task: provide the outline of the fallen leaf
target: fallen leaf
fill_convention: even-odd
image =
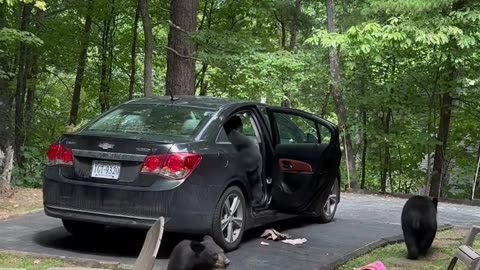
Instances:
[[[12,206],[15,208],[19,207],[19,204],[16,204]]]
[[[35,259],[33,262],[34,265],[36,265],[40,263],[42,261],[39,259]]]

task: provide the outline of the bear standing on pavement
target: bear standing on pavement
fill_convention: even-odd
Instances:
[[[404,238],[408,253],[408,258],[412,260],[418,259],[419,255],[425,256],[432,244],[436,234],[437,228],[437,206],[438,202],[437,198],[429,199],[428,197],[420,196],[414,196],[408,199],[403,208],[401,218],[401,222]]]
[[[167,270],[208,270],[212,269],[225,268],[229,265],[230,261],[226,256],[224,252],[214,241],[209,235],[204,237],[202,242],[185,240],[176,245],[170,256]]]

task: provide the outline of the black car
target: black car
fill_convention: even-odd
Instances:
[[[277,220],[299,215],[311,217],[319,222],[330,222],[333,218],[340,199],[340,178],[339,169],[341,154],[338,129],[334,124],[311,114],[298,110],[268,106],[264,104],[207,97],[182,96],[175,100],[168,97],[143,98],[124,103],[107,111],[76,132],[64,134],[58,141],[50,146],[47,155],[48,162],[44,174],[44,209],[48,216],[61,218],[64,226],[72,235],[90,236],[103,230],[106,225],[147,228],[161,216],[166,219],[165,231],[212,235],[217,243],[227,251],[237,248],[245,230]],[[242,133],[257,146],[262,158],[261,178],[262,198],[256,205],[252,205],[252,188],[241,162],[241,157],[228,138],[223,125],[233,117],[241,118],[243,126]]]

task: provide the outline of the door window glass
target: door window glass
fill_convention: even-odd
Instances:
[[[316,123],[313,121],[300,116],[282,113],[274,113],[274,118],[276,122],[278,131],[279,139],[281,144],[310,143],[319,143],[317,136],[317,132]]]

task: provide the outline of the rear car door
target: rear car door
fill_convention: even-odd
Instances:
[[[272,132],[274,152],[272,173],[273,177],[271,194],[272,198],[272,206],[284,212],[302,214],[313,212],[320,202],[325,201],[334,181],[338,181],[338,171],[341,155],[338,133],[338,128],[332,123],[308,113],[297,110],[282,108],[268,107],[267,111]]]

